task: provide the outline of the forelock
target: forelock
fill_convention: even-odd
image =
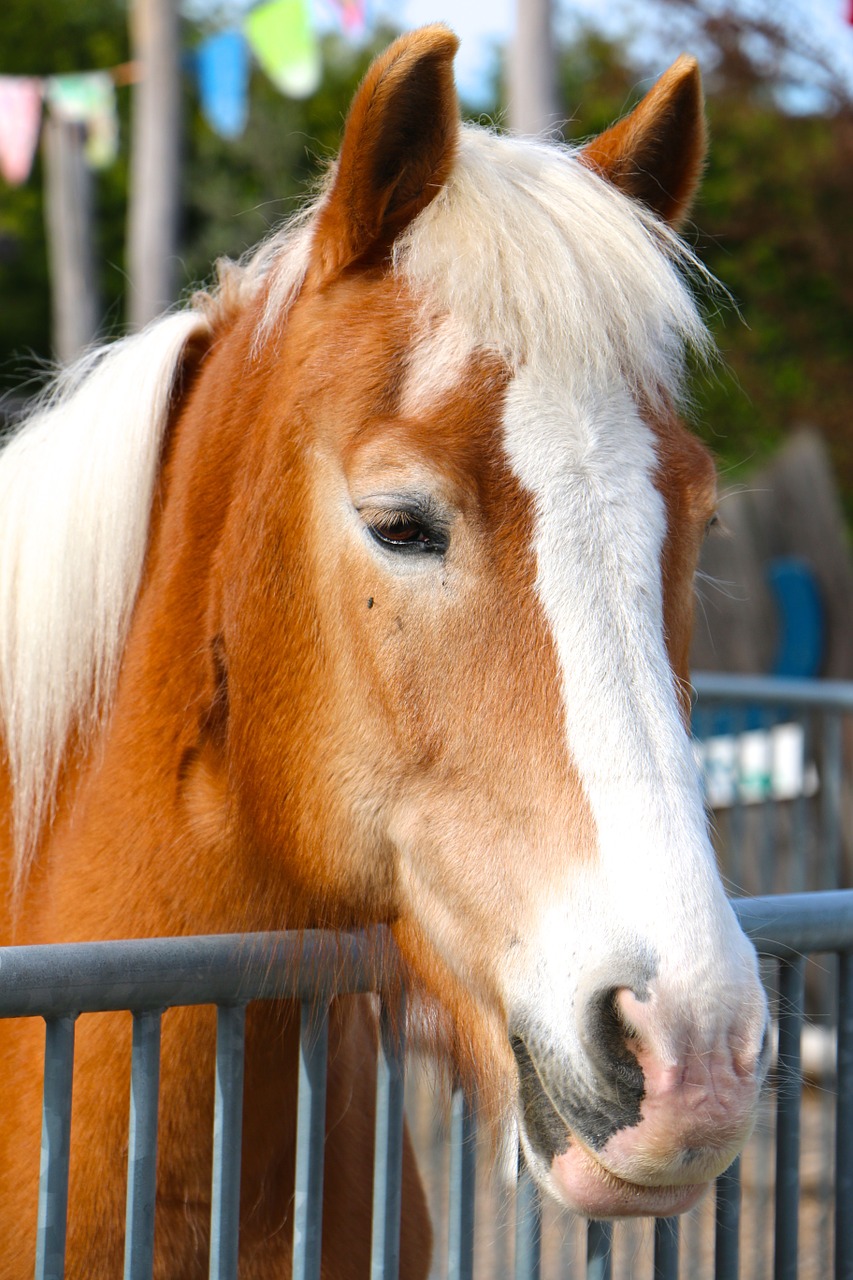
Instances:
[[[577,150],[499,135],[475,126],[464,126],[457,162],[444,188],[394,245],[394,268],[424,301],[426,312],[447,311],[476,347],[493,350],[514,369],[533,364],[597,386],[620,379],[634,395],[656,403],[662,395],[678,399],[687,349],[709,353],[711,341],[684,276],[705,273],[693,254],[666,225],[586,166]]]

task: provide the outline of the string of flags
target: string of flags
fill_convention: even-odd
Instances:
[[[311,14],[310,0],[263,0],[245,14],[241,26],[215,33],[202,40],[190,60],[196,75],[202,112],[209,125],[222,136],[233,140],[244,131],[248,117],[248,94],[252,56],[281,93],[294,98],[305,98],[316,92],[322,73],[320,46]],[[139,79],[137,64],[129,63],[107,70],[46,77],[0,75],[0,174],[9,185],[22,185],[31,172],[45,108],[55,117],[82,125],[85,131],[85,157],[94,169],[110,165],[118,154],[118,124],[115,88]],[[359,35],[366,26],[366,0],[327,0],[327,4],[347,35]]]
[[[85,151],[86,159],[92,167],[105,167],[115,159],[118,149],[118,132],[115,95],[116,83],[126,83],[133,78],[132,64],[124,64],[111,70],[43,78],[27,76],[0,76],[0,173],[10,185],[21,185],[29,176],[40,132],[44,104],[55,118],[84,125],[86,138]]]

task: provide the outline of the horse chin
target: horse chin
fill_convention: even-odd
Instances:
[[[596,1219],[647,1216],[674,1216],[685,1212],[693,1207],[709,1187],[708,1182],[669,1186],[653,1186],[636,1184],[620,1178],[602,1165],[590,1151],[573,1141],[565,1153],[554,1158],[545,1177],[547,1187],[564,1205],[586,1217]]]

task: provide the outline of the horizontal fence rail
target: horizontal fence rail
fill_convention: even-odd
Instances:
[[[323,1144],[329,1000],[336,996],[378,991],[383,995],[380,1029],[371,1280],[395,1280],[399,1267],[400,1170],[403,1118],[403,1046],[388,998],[399,1000],[393,944],[382,929],[362,934],[284,933],[145,940],[0,949],[0,1017],[43,1016],[47,1027],[36,1280],[59,1280],[63,1277],[75,1016],[82,1013],[126,1009],[133,1013],[133,1030],[125,1278],[147,1280],[152,1275],[161,1013],[169,1005],[218,1004],[210,1277],[231,1280],[237,1276],[240,1155],[245,1005],[250,1001],[284,998],[302,1000],[296,1157],[298,1230],[294,1230],[293,1275],[301,1280],[320,1277]],[[799,1132],[799,1050],[803,1005],[803,965],[806,954],[833,952],[841,955],[837,1018],[836,1223],[834,1274],[837,1280],[853,1280],[853,890],[736,900],[734,910],[761,953],[779,961],[783,996],[779,1011],[776,1210],[774,1280],[797,1276],[797,1219]],[[462,1093],[454,1097],[450,1136],[451,1197],[446,1274],[453,1279],[477,1275],[474,1253],[474,1110]],[[739,1275],[739,1162],[718,1180],[714,1280],[735,1280]],[[523,1170],[517,1194],[514,1274],[518,1280],[537,1280],[541,1273],[541,1209],[538,1193]],[[676,1280],[679,1274],[679,1227],[673,1219],[655,1223],[653,1274],[656,1280]],[[587,1280],[604,1280],[611,1275],[612,1231],[609,1223],[589,1224]]]
[[[760,704],[769,708],[792,706],[807,710],[821,710],[835,712],[853,712],[853,681],[795,679],[783,677],[740,675],[704,672],[695,672],[690,681],[699,704],[722,702],[734,705]]]
[[[693,678],[693,730],[722,870],[735,895],[744,896],[853,887],[853,682],[800,680],[783,678],[696,673]]]
[[[73,1016],[81,1013],[129,1010],[136,1013],[197,1004],[231,1005],[269,999],[311,999],[325,992],[330,996],[366,993],[383,989],[394,970],[394,948],[386,932],[379,928],[359,934],[318,931],[218,935],[0,948],[0,1017],[42,1016],[46,1018]]]

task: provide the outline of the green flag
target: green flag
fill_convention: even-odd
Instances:
[[[113,79],[108,72],[89,72],[52,76],[46,82],[45,94],[51,113],[60,118],[84,125],[86,129],[85,155],[89,164],[96,168],[106,167],[114,161],[118,153],[118,123]]]
[[[286,95],[297,98],[310,96],[318,87],[321,76],[321,63],[319,46],[311,24],[308,0],[271,0],[253,9],[246,17],[244,26],[245,34],[260,65],[276,86]]]

